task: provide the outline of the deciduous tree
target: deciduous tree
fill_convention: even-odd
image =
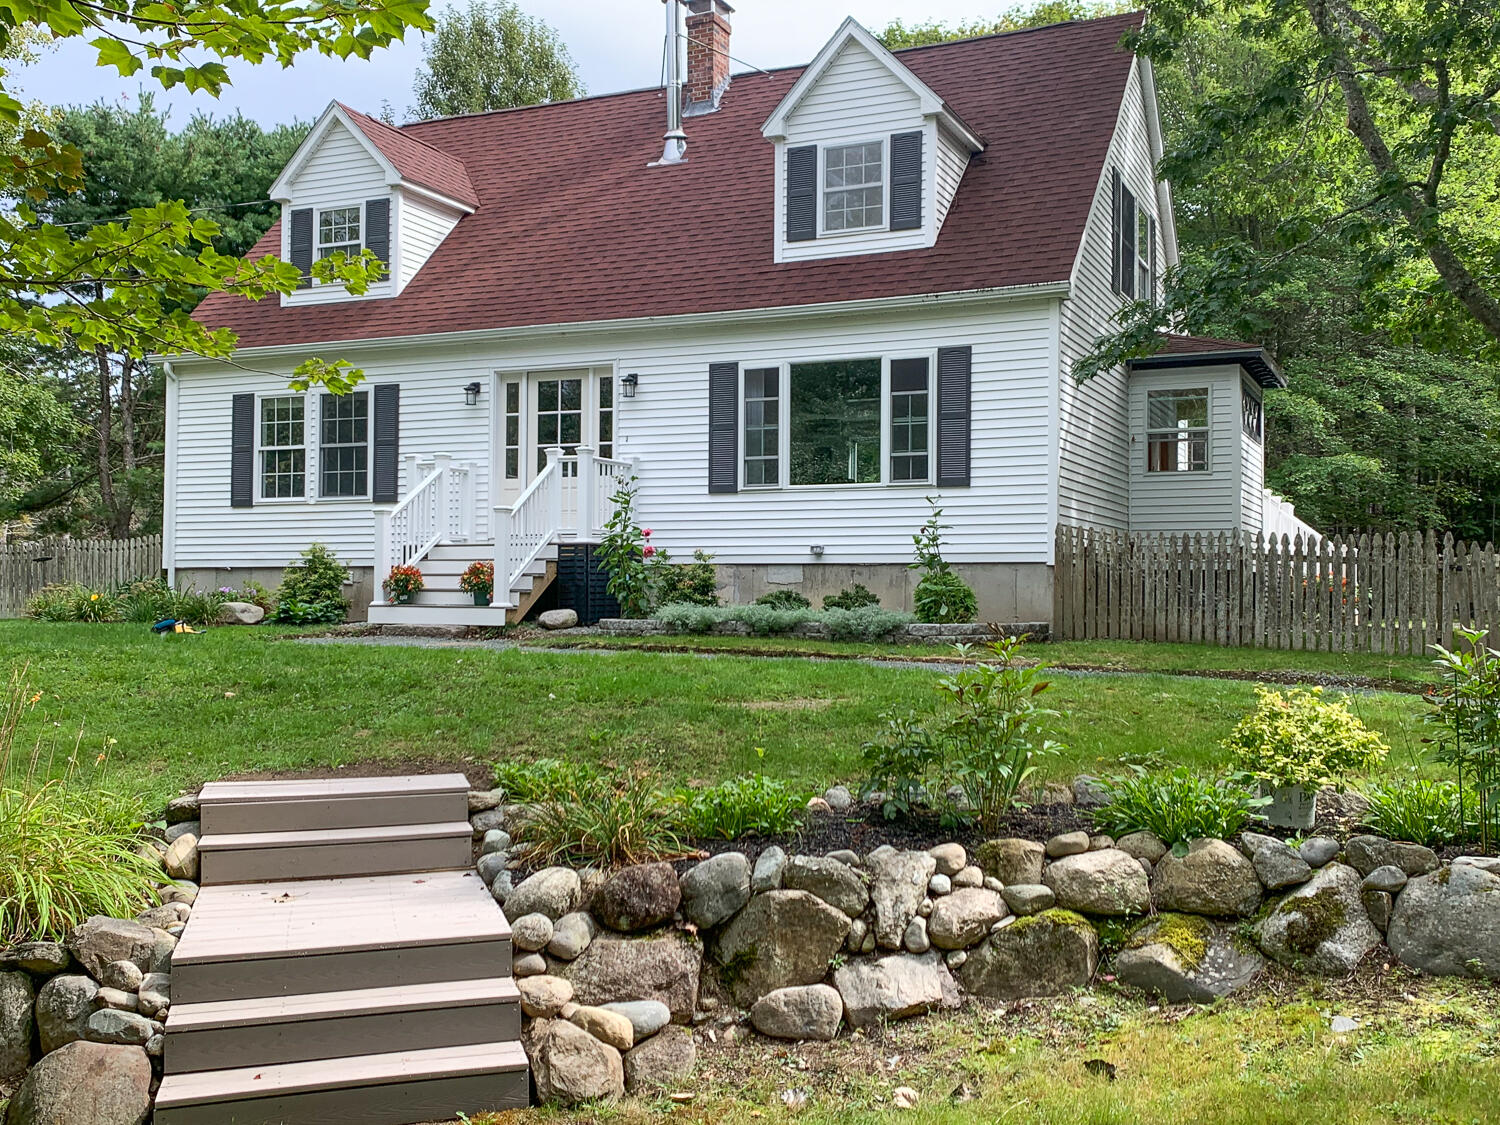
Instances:
[[[436,32],[424,46],[425,66],[418,71],[414,88],[416,102],[412,116],[427,118],[476,113],[575,98],[584,92],[567,49],[549,24],[527,15],[511,0],[472,0],[466,9],[451,9],[438,19]]]

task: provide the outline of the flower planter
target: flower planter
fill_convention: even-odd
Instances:
[[[415,595],[411,593],[393,595],[391,599],[392,603],[398,605],[405,605],[412,604]]]
[[[1317,790],[1302,786],[1274,786],[1262,783],[1261,796],[1271,797],[1270,803],[1263,807],[1262,814],[1268,823],[1272,826],[1304,831],[1312,829],[1316,821],[1317,805]]]
[[[477,606],[489,606],[491,598],[488,592],[474,591],[473,594],[474,604]]]

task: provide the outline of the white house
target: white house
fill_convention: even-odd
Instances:
[[[368,247],[389,264],[388,278],[361,296],[314,282],[279,302],[210,296],[196,316],[239,337],[235,363],[178,357],[169,363],[165,563],[178,581],[214,585],[269,578],[312,541],[325,542],[356,569],[372,621],[495,624],[545,598],[598,616],[602,589],[592,551],[618,481],[639,478],[638,516],[675,557],[712,553],[727,595],[746,600],[780,585],[817,597],[859,580],[894,608],[910,603],[912,536],[936,497],[949,524],[946,555],[977,590],[984,620],[1047,621],[1051,610],[1051,552],[1058,523],[1151,531],[1260,530],[1264,505],[1261,392],[1283,377],[1256,345],[1171,336],[1156,357],[1077,385],[1069,373],[1126,299],[1153,294],[1177,253],[1169,187],[1153,174],[1162,147],[1151,65],[1119,46],[1140,15],[1126,15],[890,53],[851,19],[806,68],[729,75],[730,6],[722,0],[686,0],[687,80],[680,104],[676,86],[394,127],[332,104],[273,188],[283,216],[257,247],[310,268],[314,256]],[[344,398],[287,390],[291,370],[310,355],[351,360],[368,378]],[[378,581],[401,560],[421,566],[430,586],[414,606],[383,605]],[[496,559],[496,605],[464,605],[453,578],[469,560]]]

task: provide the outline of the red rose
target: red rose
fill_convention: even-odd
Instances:
[[[657,550],[652,546],[648,544],[643,548],[643,557],[653,557]]]

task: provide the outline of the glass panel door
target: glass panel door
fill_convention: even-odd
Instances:
[[[536,471],[540,471],[546,464],[545,449],[550,446],[562,446],[566,455],[573,455],[583,440],[584,405],[583,401],[584,377],[580,374],[549,374],[538,376],[534,382],[535,420],[534,456]],[[576,475],[576,465],[568,465],[568,475]]]

